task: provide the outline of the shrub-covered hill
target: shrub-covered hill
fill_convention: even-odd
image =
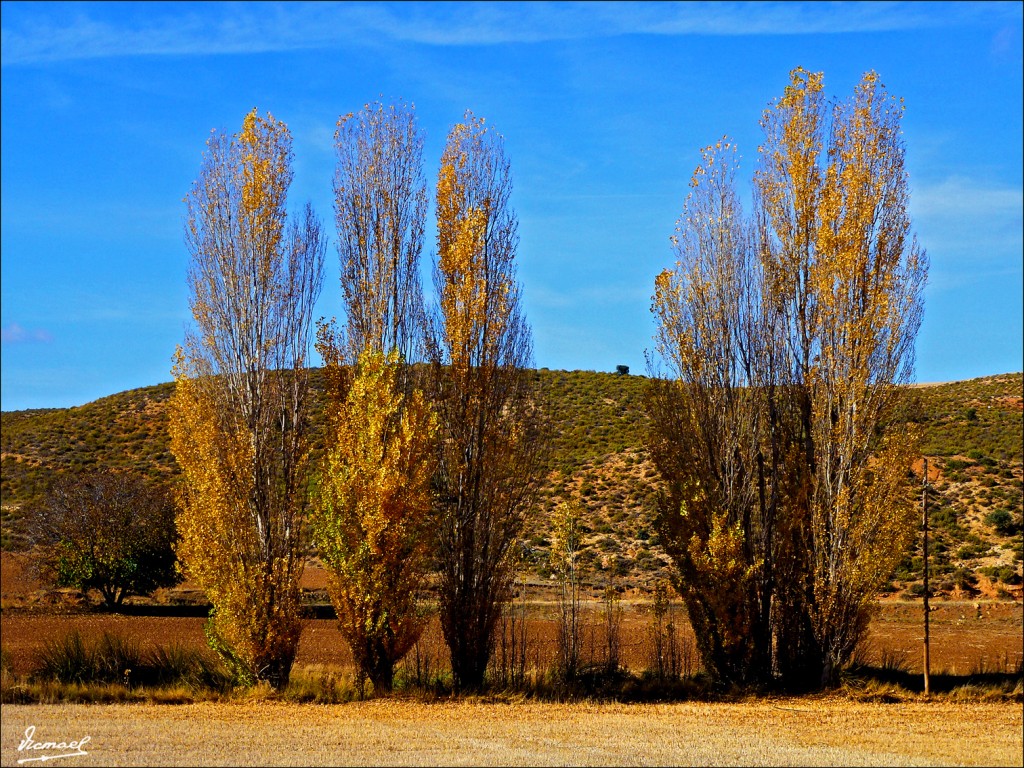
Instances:
[[[546,579],[551,515],[560,501],[578,497],[586,509],[584,563],[595,592],[610,583],[626,588],[648,588],[654,580],[669,578],[670,570],[653,524],[658,477],[642,446],[646,420],[643,409],[644,377],[579,371],[569,372],[543,369],[535,372],[551,422],[551,455],[538,506],[523,541],[524,577]],[[915,386],[910,391],[932,477],[931,504],[933,584],[942,592],[961,596],[1020,593],[1021,573],[1022,456],[1024,437],[1021,373],[944,384]],[[130,468],[153,477],[171,478],[176,472],[167,434],[167,403],[174,385],[167,383],[113,395],[76,408],[5,412],[0,415],[2,462],[3,548],[15,550],[26,545],[20,524],[21,510],[40,496],[55,472],[110,467]],[[920,592],[920,551],[910,552],[894,576],[892,591]],[[320,406],[321,379],[316,371],[313,382]]]

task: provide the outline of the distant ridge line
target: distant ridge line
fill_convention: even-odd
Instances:
[[[164,386],[173,385],[173,380],[154,384],[131,388],[99,397],[95,399],[79,405],[47,407],[38,407],[22,409],[0,410],[3,414],[25,414],[69,410],[85,407],[109,398],[119,397],[134,392],[142,393],[148,390]],[[1024,375],[1024,371],[1011,371],[1002,373],[983,375],[965,379],[930,382],[914,382],[904,385],[910,388],[925,388],[961,384],[974,381],[993,380],[1020,375]],[[561,369],[537,368],[532,370],[537,373],[566,374],[599,374],[611,376],[621,376],[614,371],[598,371],[579,369],[568,370]],[[646,379],[651,378],[644,374],[626,374],[633,379]],[[312,372],[321,371],[322,365],[308,369]]]

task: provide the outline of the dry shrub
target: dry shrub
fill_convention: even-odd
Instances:
[[[352,675],[343,671],[338,667],[316,664],[295,668],[290,678],[288,686],[282,694],[284,699],[298,703],[336,704],[349,702],[362,697],[361,686],[357,685]]]

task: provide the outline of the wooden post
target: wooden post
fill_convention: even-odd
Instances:
[[[926,697],[930,697],[929,614],[929,583],[928,560],[928,527],[927,504],[928,474],[928,463],[926,457],[923,462],[922,505],[923,537],[923,571],[924,593],[923,601],[924,609],[924,645],[923,668],[924,692]]]

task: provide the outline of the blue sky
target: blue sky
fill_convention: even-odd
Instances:
[[[2,3],[2,165],[2,408],[63,407],[170,379],[171,356],[189,319],[182,200],[195,176],[210,129],[236,130],[253,106],[286,121],[294,134],[295,178],[289,197],[295,208],[310,199],[332,236],[333,129],[338,116],[377,99],[412,101],[426,135],[425,172],[432,184],[448,128],[470,108],[504,133],[514,178],[513,204],[520,221],[519,269],[538,367],[611,371],[621,363],[642,374],[653,331],[649,307],[655,274],[672,262],[669,240],[701,148],[727,133],[740,145],[745,180],[753,173],[762,110],[783,91],[792,67],[824,71],[827,93],[845,99],[865,70],[876,69],[890,92],[906,100],[904,124],[914,226],[933,263],[916,358],[918,381],[945,381],[1023,369],[1022,362],[1022,3],[286,3]],[[337,258],[332,241],[319,315],[340,315]],[[428,272],[433,242],[429,231],[423,265]]]

